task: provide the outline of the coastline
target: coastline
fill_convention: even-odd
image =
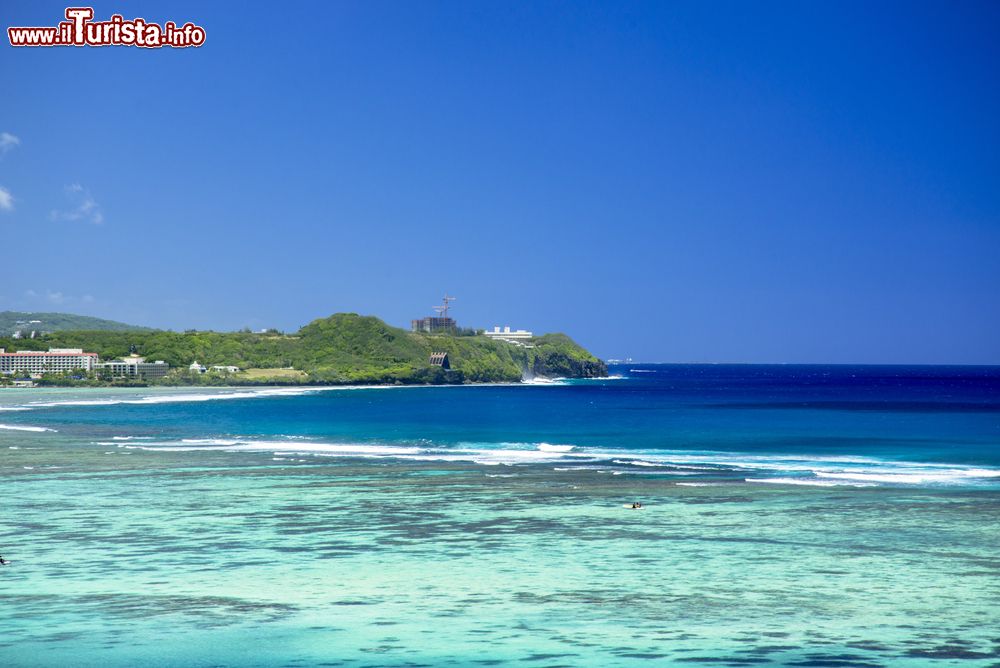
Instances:
[[[556,387],[566,385],[568,380],[601,380],[597,379],[554,379],[547,382],[491,382],[452,384],[369,384],[261,385],[243,386],[235,385],[177,386],[173,385],[97,386],[66,386],[0,387],[0,412],[17,412],[32,409],[24,406],[14,407],[4,405],[3,399],[33,395],[38,398],[62,394],[101,395],[135,396],[151,395],[149,403],[156,403],[155,395],[177,396],[177,401],[206,400],[214,398],[246,398],[292,396],[323,392],[429,388],[488,388],[511,387]],[[35,407],[50,407],[49,403],[37,403]],[[609,376],[604,379],[614,379]]]
[[[109,439],[150,438],[140,449],[162,453],[196,450],[277,455],[291,451],[305,457],[366,458],[418,461],[461,461],[489,465],[545,465],[561,471],[595,468],[609,475],[651,478],[673,478],[687,486],[703,484],[861,488],[883,485],[964,484],[996,486],[1000,481],[1000,463],[987,458],[975,466],[940,449],[895,449],[887,436],[900,440],[898,428],[875,438],[886,425],[863,418],[870,411],[924,410],[909,397],[895,408],[887,396],[862,403],[818,401],[824,390],[811,390],[798,402],[771,401],[769,405],[794,421],[807,410],[817,435],[842,430],[828,421],[847,409],[860,420],[869,448],[854,440],[785,439],[774,427],[759,403],[747,403],[745,395],[727,405],[703,390],[701,368],[689,376],[698,393],[693,403],[673,388],[686,377],[675,370],[673,379],[645,375],[535,383],[480,383],[456,385],[394,384],[153,387],[16,388],[21,392],[0,392],[0,427],[11,431],[60,432],[66,437],[83,436],[88,444],[113,445]],[[714,432],[718,418],[704,422],[700,414],[750,422],[723,439],[704,437],[694,443],[656,437],[664,428],[675,429],[667,412],[636,413],[649,422],[644,428],[626,421],[636,440],[606,428],[621,421],[620,409],[633,407],[633,392],[651,392],[657,403],[646,408],[682,409],[701,433],[711,424]],[[988,416],[992,403],[942,402],[931,409],[931,415],[967,414],[976,429],[984,429],[977,415]],[[415,393],[409,398],[346,396],[355,392],[407,388],[451,388],[447,394]],[[157,405],[203,403],[207,405],[172,409],[166,428],[145,424],[146,416],[157,416]],[[239,400],[263,400],[265,415],[278,416],[295,409],[295,420],[268,418],[254,429],[251,416],[261,409]],[[570,391],[502,394],[504,387],[565,387]],[[501,419],[494,410],[497,401],[510,402]],[[746,433],[760,433],[759,445],[747,440]],[[525,427],[525,418],[546,428]],[[846,372],[843,379],[853,383],[856,375]],[[90,407],[102,407],[101,412],[77,411]],[[393,419],[386,422],[384,410],[392,411]],[[173,424],[177,415],[190,424]],[[730,371],[715,369],[723,379]],[[922,428],[910,436],[923,438]],[[761,375],[770,384],[771,371]],[[479,389],[463,393],[461,387]]]
[[[125,383],[95,380],[59,382],[44,381],[40,383],[34,380],[32,385],[18,385],[0,384],[0,390],[63,389],[75,389],[79,390],[94,389],[150,389],[154,388],[177,389],[227,389],[250,388],[348,388],[353,389],[383,387],[459,387],[482,386],[538,386],[553,385],[572,380],[597,380],[621,378],[606,371],[601,375],[545,377],[541,376],[515,381],[487,381],[465,380],[461,382],[403,382],[399,380],[382,382],[353,383],[347,382],[343,383],[319,380],[314,382],[274,382],[274,379],[248,380],[212,378],[212,381],[227,380],[217,384],[206,384],[179,382],[155,382],[141,381]]]
[[[578,378],[554,378],[541,381],[440,383],[373,383],[345,384],[324,383],[308,384],[282,384],[278,383],[203,385],[145,384],[125,385],[37,385],[29,387],[21,386],[0,386],[0,391],[22,392],[41,391],[79,391],[134,390],[138,391],[161,390],[168,391],[187,390],[192,392],[206,390],[228,391],[285,390],[318,391],[402,388],[465,387],[503,387],[556,386],[567,381],[584,380],[612,380],[620,377],[609,375],[600,377]]]
[[[532,337],[529,345],[521,345],[483,335],[433,334],[402,330],[372,316],[341,312],[305,325],[294,334],[196,331],[174,332],[169,331],[127,332],[57,330],[29,340],[0,337],[0,357],[7,355],[8,371],[26,371],[43,385],[83,385],[260,386],[264,385],[455,384],[486,382],[513,382],[528,377],[594,377],[607,374],[606,364],[563,333],[550,333]],[[72,354],[80,359],[58,357]]]

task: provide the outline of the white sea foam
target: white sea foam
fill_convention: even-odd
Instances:
[[[653,462],[636,459],[630,460],[615,459],[611,462],[618,464],[645,467],[661,467],[670,466],[670,464],[665,462]]]
[[[425,449],[418,453],[404,458],[416,460],[452,462],[471,462],[483,465],[507,465],[557,463],[566,461],[565,457],[573,457],[568,453],[549,453],[541,451],[490,449],[462,450],[461,449],[441,449]]]
[[[744,482],[753,483],[760,483],[790,485],[829,487],[841,486],[862,487],[869,487],[874,485],[861,483],[842,482],[804,478],[775,477],[777,478],[746,478]]]
[[[522,380],[521,384],[527,385],[556,386],[566,385],[566,378],[552,378],[552,379],[540,377]]]
[[[118,446],[131,450],[158,451],[204,451],[269,452],[278,455],[355,456],[359,457],[374,456],[392,456],[415,455],[421,452],[419,447],[340,443],[308,443],[281,441],[263,441],[232,439],[205,438],[207,439],[184,439],[172,442],[147,442],[139,444]]]
[[[898,484],[955,483],[973,479],[983,479],[1000,477],[1000,471],[996,470],[975,468],[965,469],[947,469],[934,467],[917,470],[905,469],[901,472],[864,470],[864,471],[843,472],[817,471],[816,475],[824,479],[871,482],[876,483],[880,482]]]
[[[181,443],[191,445],[218,446],[232,446],[241,443],[241,441],[234,439],[224,439],[209,438],[205,439],[181,439]]]
[[[467,462],[491,466],[550,464],[557,470],[594,469],[617,475],[628,473],[671,477],[692,476],[740,476],[749,483],[782,484],[828,487],[839,486],[862,487],[887,484],[910,485],[935,484],[979,484],[1000,478],[1000,469],[943,464],[883,460],[869,457],[845,456],[769,455],[726,452],[654,451],[631,452],[565,444],[512,442],[498,443],[464,443],[446,447],[423,441],[418,444],[396,444],[329,442],[320,439],[296,435],[265,438],[230,436],[159,440],[121,436],[112,441],[97,441],[101,445],[115,445],[126,450],[264,452],[279,457],[391,458],[414,461]],[[630,468],[609,470],[611,464]]]
[[[298,454],[339,455],[351,455],[356,454],[364,456],[397,456],[418,454],[422,451],[418,447],[359,444],[338,444],[322,443],[312,444],[296,444],[290,449],[287,443],[282,450]],[[252,448],[256,449],[258,444],[254,444]]]
[[[293,396],[324,392],[371,390],[401,390],[406,389],[464,387],[462,388],[531,385],[531,381],[517,383],[482,383],[467,385],[434,386],[428,385],[357,385],[270,387],[254,389],[238,389],[213,392],[178,392],[174,394],[150,394],[142,396],[116,397],[107,397],[91,399],[69,399],[45,401],[34,401],[12,406],[0,406],[0,411],[27,411],[41,408],[64,407],[93,407],[119,405],[150,405],[170,403],[195,402]],[[566,378],[554,379],[537,379],[536,385],[565,385]]]
[[[198,402],[284,396],[296,396],[331,388],[270,388],[254,390],[245,390],[208,393],[182,393],[123,398],[75,399],[31,402],[23,406],[30,409],[66,406],[77,406],[148,405],[185,402]]]
[[[0,424],[0,430],[8,430],[30,432],[56,432],[57,430],[45,427],[22,425],[14,425]]]
[[[575,446],[571,445],[548,444],[543,442],[538,445],[537,449],[544,452],[569,452],[573,450]]]
[[[179,392],[171,394],[151,394],[140,396],[67,399],[46,401],[33,401],[14,406],[0,407],[0,410],[21,411],[57,407],[92,407],[122,405],[149,405],[190,402],[198,402],[276,397],[290,397],[328,391],[364,390],[377,389],[394,389],[401,386],[373,385],[351,386],[295,387],[272,387],[247,390],[240,389],[215,392]]]

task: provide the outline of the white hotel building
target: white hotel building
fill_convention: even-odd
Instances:
[[[110,375],[116,377],[147,378],[161,378],[167,375],[170,365],[160,359],[154,362],[146,362],[145,358],[134,354],[129,356],[93,365],[97,372],[105,371]]]
[[[9,374],[24,372],[31,374],[58,373],[80,369],[90,371],[96,366],[99,356],[95,353],[86,353],[81,349],[57,348],[50,348],[48,352],[36,351],[21,351],[7,353],[4,348],[0,348],[0,373]]]

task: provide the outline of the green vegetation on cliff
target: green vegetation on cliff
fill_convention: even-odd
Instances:
[[[71,347],[97,353],[105,360],[129,354],[130,346],[149,360],[165,360],[176,370],[164,382],[211,384],[222,382],[235,383],[305,382],[331,384],[358,383],[422,383],[517,382],[525,376],[562,377],[596,377],[606,375],[606,365],[563,334],[550,334],[533,339],[531,349],[479,336],[456,336],[415,333],[389,326],[378,318],[344,313],[313,321],[293,335],[248,333],[144,331],[57,331],[35,340],[0,339],[0,347],[17,350]],[[204,365],[234,365],[246,369],[275,369],[273,378],[259,373],[224,376],[186,374],[187,367],[194,359]],[[450,371],[429,364],[430,352],[448,352]],[[295,369],[307,373],[307,378],[278,373],[283,369]]]

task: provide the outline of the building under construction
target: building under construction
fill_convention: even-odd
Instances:
[[[411,320],[411,328],[414,332],[437,333],[452,333],[456,331],[457,327],[456,321],[449,316],[450,302],[456,299],[445,294],[442,304],[432,308],[437,312],[438,316],[432,316]]]

